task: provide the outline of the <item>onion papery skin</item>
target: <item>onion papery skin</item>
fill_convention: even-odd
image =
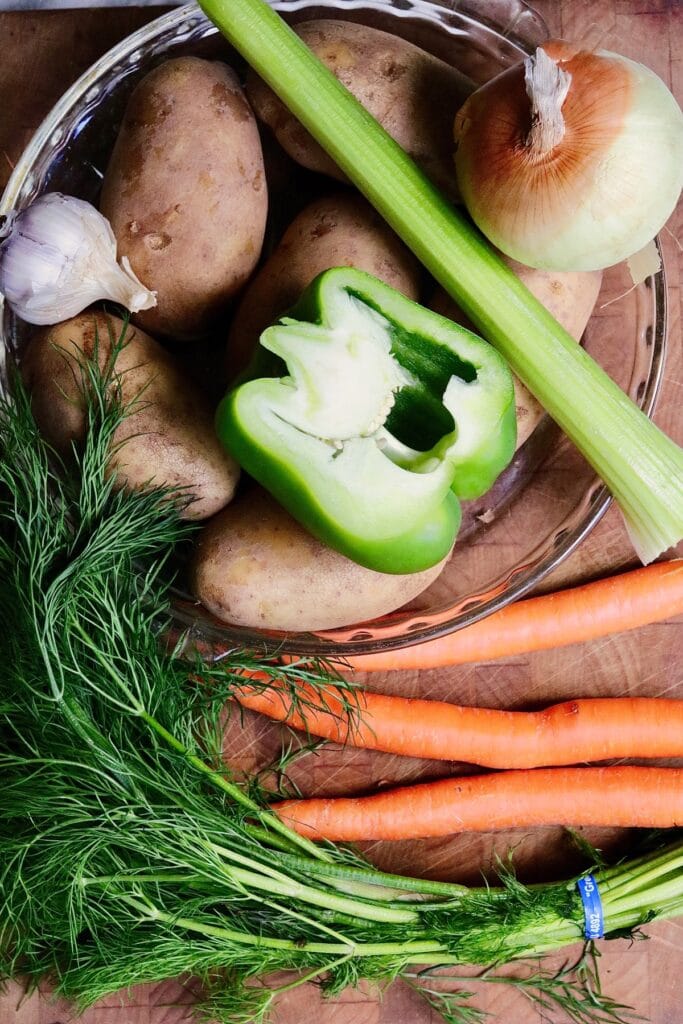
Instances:
[[[525,88],[524,63],[507,70],[473,93],[457,115],[455,125],[457,178],[462,197],[473,220],[490,241],[509,256],[529,266],[545,270],[590,271],[612,266],[643,248],[663,226],[676,205],[683,183],[683,113],[664,83],[646,66],[607,51],[579,52],[560,40],[542,47],[573,78],[561,112],[566,126],[563,138],[548,154],[535,153],[527,140],[531,126],[531,104]]]

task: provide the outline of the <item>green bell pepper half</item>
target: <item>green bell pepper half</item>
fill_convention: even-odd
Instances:
[[[350,268],[333,268],[317,276],[288,315],[262,333],[260,350],[248,374],[253,377],[227,393],[217,412],[218,436],[244,469],[261,484],[313,535],[359,564],[380,572],[400,574],[422,571],[445,558],[454,543],[461,519],[460,499],[473,499],[485,493],[514,454],[516,434],[514,391],[510,370],[499,354],[476,335],[412,301],[369,274]]]

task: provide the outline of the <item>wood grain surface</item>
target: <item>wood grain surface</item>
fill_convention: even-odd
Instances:
[[[406,695],[449,699],[492,706],[530,707],[568,697],[626,694],[683,696],[683,621],[674,620],[588,644],[514,659],[432,672],[406,672],[371,678],[373,687]],[[37,124],[64,90],[101,52],[160,11],[122,10],[0,15],[0,187]],[[553,34],[620,52],[650,65],[682,99],[683,93],[683,6],[676,0],[534,0]],[[565,835],[558,828],[483,836],[453,836],[446,840],[367,845],[366,854],[381,867],[467,882],[480,879],[482,870],[490,873],[494,852],[505,853],[513,844],[520,874],[527,879],[559,878],[578,863]],[[632,943],[622,940],[602,944],[601,966],[604,988],[616,999],[631,1005],[652,1024],[680,1024],[683,1019],[683,922],[667,922],[647,927],[648,941]],[[436,1024],[441,1019],[408,987],[397,982],[382,992],[371,988],[348,992],[335,1001],[323,1001],[316,987],[304,986],[281,1001],[275,1020],[280,1024]],[[331,747],[322,754],[305,758],[294,770],[306,791],[362,792],[382,783],[404,781],[450,772],[459,766],[434,764]],[[655,420],[679,442],[683,442],[683,348],[681,342],[681,283],[683,275],[683,203],[663,234],[669,289],[669,355]],[[138,988],[128,996],[114,996],[83,1014],[83,1024],[176,1024],[185,1018],[194,993],[192,983],[172,982]],[[618,515],[611,509],[593,533],[545,586],[586,580],[635,562]],[[24,995],[19,985],[11,985],[0,999],[0,1024],[67,1024],[74,1019],[73,1009],[42,994]],[[478,1005],[489,1012],[492,1024],[560,1024],[561,1016],[542,1012],[502,986],[475,984]],[[231,737],[241,747],[240,768],[249,769],[266,764],[282,742],[281,729],[247,712],[243,731]],[[602,830],[588,835],[611,853],[626,851],[632,838],[628,832]]]

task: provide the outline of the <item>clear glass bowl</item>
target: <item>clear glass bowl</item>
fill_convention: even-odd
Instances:
[[[397,648],[452,632],[508,604],[535,586],[577,547],[606,511],[610,497],[595,474],[560,431],[546,417],[523,447],[491,493],[465,510],[463,532],[449,564],[437,582],[408,607],[379,619],[323,633],[294,633],[286,636],[287,651],[332,657]],[[244,65],[192,4],[154,20],[104,55],[69,89],[42,124],[17,165],[0,204],[0,216],[22,208],[43,191],[58,190],[96,202],[102,177],[130,91],[141,77],[161,60],[187,53],[226,59],[239,69]],[[454,65],[477,85],[489,79],[548,37],[544,22],[522,0],[483,0],[458,3],[456,11],[444,0],[342,0],[314,3],[309,0],[269,0],[291,23],[318,17],[335,17],[371,25],[405,37]],[[634,289],[624,265],[606,272],[600,297],[583,339],[585,347],[648,414],[652,411],[663,367],[666,327],[666,288],[663,270]],[[188,627],[192,638],[208,651],[241,645],[276,651],[282,648],[285,635],[219,623],[179,588],[175,595],[178,627]],[[0,355],[20,358],[28,330],[5,308],[0,327]],[[306,186],[293,180],[286,183],[286,194]]]

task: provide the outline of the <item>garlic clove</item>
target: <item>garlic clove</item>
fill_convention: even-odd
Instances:
[[[132,312],[151,308],[157,306],[157,295],[156,291],[151,291],[144,286],[134,272],[130,263],[128,257],[123,257],[120,262],[119,267],[126,277],[128,287],[134,286],[137,290],[130,295],[130,300],[133,304],[128,307]]]

